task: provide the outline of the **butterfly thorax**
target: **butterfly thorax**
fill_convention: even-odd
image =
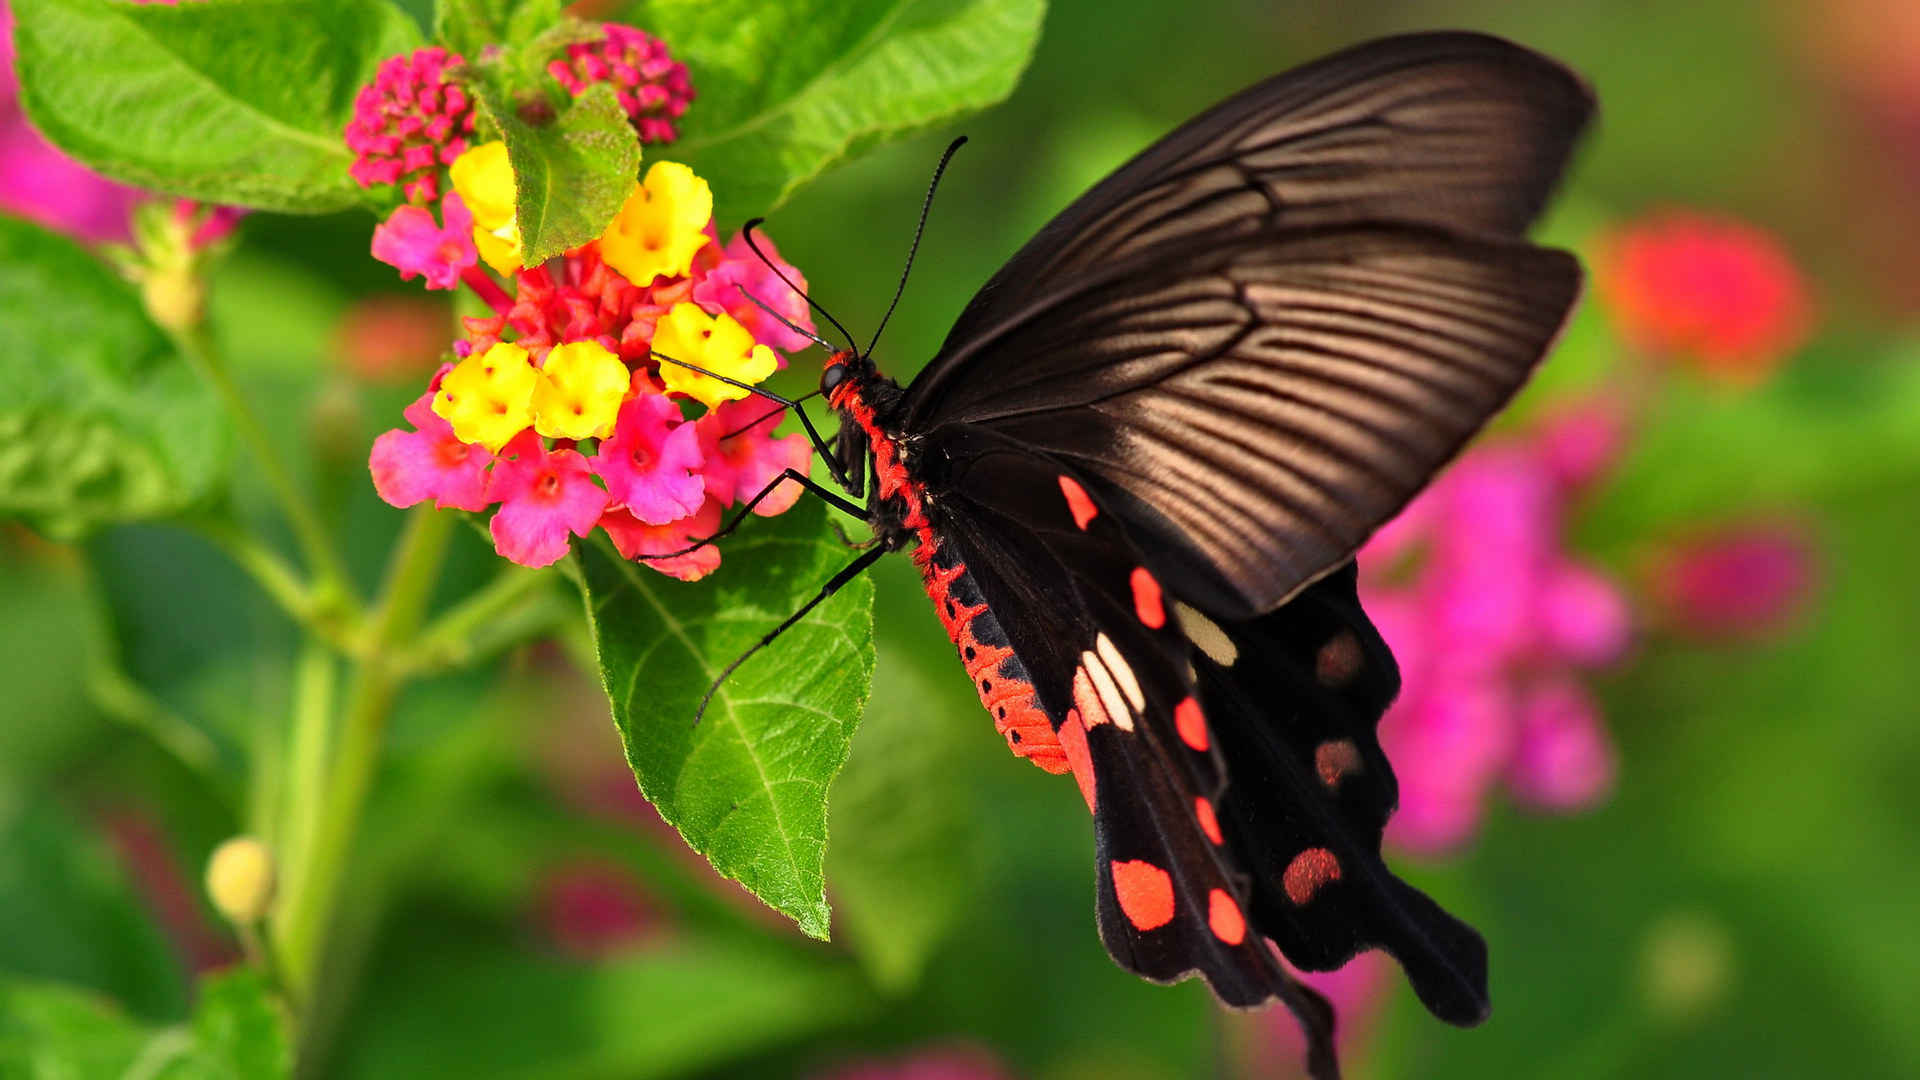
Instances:
[[[1041,705],[1030,674],[1016,654],[957,546],[938,528],[938,515],[919,467],[917,440],[903,434],[893,423],[903,399],[903,390],[861,358],[838,354],[830,363],[844,364],[843,374],[828,388],[828,401],[843,420],[842,454],[870,452],[874,480],[867,514],[878,541],[894,549],[915,545],[912,556],[941,624],[955,647],[981,701],[1013,752],[1049,772],[1063,773],[1070,767],[1051,720]],[[850,428],[861,438],[844,437]]]

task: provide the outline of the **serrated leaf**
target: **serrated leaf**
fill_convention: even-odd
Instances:
[[[366,195],[347,173],[353,157],[342,138],[357,92],[384,59],[420,46],[418,26],[386,0],[217,0],[173,6],[109,3],[104,0],[15,0],[17,64],[25,106],[35,125],[57,146],[103,174],[132,184],[206,201],[296,213],[324,212],[361,204]]]
[[[516,186],[516,218],[523,245],[523,264],[535,265],[600,236],[633,189],[641,156],[638,138],[609,84],[595,85],[545,122],[530,122],[521,113],[550,108],[548,96],[537,90],[513,90],[504,76],[504,67],[481,71],[471,83],[478,104],[505,140]]]
[[[71,240],[27,223],[0,217],[0,335],[9,345],[0,356],[0,516],[21,518],[53,536],[74,537],[107,523],[155,517],[174,512],[209,496],[224,477],[228,443],[227,425],[214,397],[145,314],[135,292]]]
[[[725,562],[715,574],[697,583],[679,582],[622,559],[597,544],[582,544],[578,559],[603,680],[630,763],[642,791],[696,851],[815,937],[826,938],[830,924],[824,882],[828,787],[844,761],[868,692],[874,665],[870,582],[858,578],[731,674],[696,726],[695,712],[715,674],[802,605],[851,557],[826,525],[824,504],[805,498],[785,515],[750,521],[724,544]]]
[[[514,47],[530,41],[561,19],[561,0],[437,0],[434,21],[434,35],[450,49],[470,58],[477,58],[487,45]]]
[[[658,35],[689,68],[698,97],[680,122],[681,138],[666,153],[693,166],[714,188],[721,221],[769,212],[802,183],[834,164],[878,144],[999,101],[1011,92],[1034,51],[1045,9],[1044,0],[806,0],[777,4],[730,0],[697,3],[650,0],[627,7],[621,19]]]
[[[856,740],[856,751],[834,786],[830,819],[835,840],[828,859],[829,880],[844,940],[848,940],[876,985],[891,993],[905,992],[917,981],[927,961],[975,898],[980,870],[980,835],[971,782],[953,766],[988,736],[986,718],[971,701],[940,692],[896,646],[879,669],[873,699]],[[961,673],[957,660],[948,674]]]

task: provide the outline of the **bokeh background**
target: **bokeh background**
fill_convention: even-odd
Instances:
[[[1259,77],[1377,33],[1442,26],[1485,28],[1554,54],[1592,79],[1602,115],[1542,236],[1582,253],[1595,279],[1575,326],[1522,402],[1364,557],[1370,608],[1401,653],[1409,690],[1383,727],[1405,794],[1388,841],[1397,867],[1486,934],[1492,953],[1493,1019],[1466,1033],[1433,1022],[1377,954],[1323,981],[1341,1006],[1351,1072],[1376,1078],[1920,1075],[1920,906],[1920,566],[1920,8],[1905,0],[1210,3],[1056,3],[1029,74],[1007,104],[832,171],[775,213],[768,227],[823,301],[857,333],[874,326],[891,293],[929,171],[948,138],[970,135],[937,202],[911,287],[878,358],[904,380],[932,353],[973,288],[1071,196],[1178,121]],[[1110,965],[1092,927],[1090,830],[1076,789],[1008,757],[988,727],[905,559],[877,569],[880,662],[871,708],[833,802],[835,944],[815,944],[704,869],[635,794],[575,632],[507,656],[483,672],[421,686],[405,701],[349,901],[359,993],[330,1005],[327,1074],[346,1076],[768,1076],[1128,1078],[1295,1075],[1300,1055],[1284,1014],[1222,1014],[1200,986],[1150,987]],[[0,564],[0,971],[82,983],[159,1022],[185,1014],[190,973],[233,962],[238,947],[200,897],[199,867],[247,813],[216,734],[278,724],[296,662],[292,630],[212,548],[175,530],[140,526],[65,548],[9,527]],[[214,314],[238,365],[373,577],[402,517],[373,498],[364,458],[443,348],[447,313],[365,257],[370,219],[253,217],[217,285]],[[7,209],[110,239],[126,200],[55,176],[7,109]],[[466,535],[448,589],[483,581],[493,555]]]

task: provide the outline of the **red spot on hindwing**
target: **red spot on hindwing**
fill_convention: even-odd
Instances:
[[[1315,770],[1323,784],[1330,788],[1337,788],[1346,775],[1362,770],[1363,762],[1358,749],[1352,740],[1341,739],[1322,742],[1315,750]]]
[[[1077,709],[1070,709],[1057,734],[1057,739],[1090,812],[1097,812],[1097,791],[1094,773],[1087,742],[1087,734]]]
[[[1164,626],[1166,619],[1161,589],[1156,579],[1143,567],[1136,567],[1129,576],[1137,616],[1143,624],[1151,628],[1158,629]]]
[[[1143,860],[1113,861],[1110,867],[1116,898],[1121,909],[1131,924],[1139,931],[1151,931],[1172,922],[1176,904],[1171,879],[1167,871]]]
[[[1303,906],[1310,902],[1323,886],[1341,877],[1341,868],[1337,857],[1326,848],[1309,848],[1294,857],[1289,863],[1282,875],[1282,884],[1287,897],[1296,905]]]
[[[1062,475],[1057,479],[1077,527],[1084,530],[1097,515],[1098,509],[1083,487],[1070,477]]]
[[[1224,842],[1222,833],[1216,814],[1210,801],[1202,796],[1195,799],[1195,816],[1202,830],[1216,846]]]
[[[1246,938],[1246,922],[1240,907],[1225,890],[1215,888],[1209,892],[1209,927],[1219,940],[1230,946],[1240,945]]]
[[[1175,707],[1175,719],[1177,731],[1184,742],[1195,751],[1204,752],[1210,746],[1208,731],[1202,710],[1196,700],[1189,696]]]

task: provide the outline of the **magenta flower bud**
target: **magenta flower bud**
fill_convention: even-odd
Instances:
[[[606,23],[601,40],[568,45],[565,58],[552,60],[547,71],[575,97],[601,82],[613,82],[616,95],[643,143],[667,143],[676,140],[678,134],[673,122],[683,114],[694,94],[685,64],[674,60],[663,42],[639,29],[615,23]]]
[[[465,150],[475,122],[468,96],[448,81],[447,73],[462,62],[462,58],[436,46],[383,61],[373,82],[359,90],[353,116],[345,130],[346,145],[358,155],[349,172],[363,187],[400,183],[409,202],[429,202],[439,195],[439,170]]]

